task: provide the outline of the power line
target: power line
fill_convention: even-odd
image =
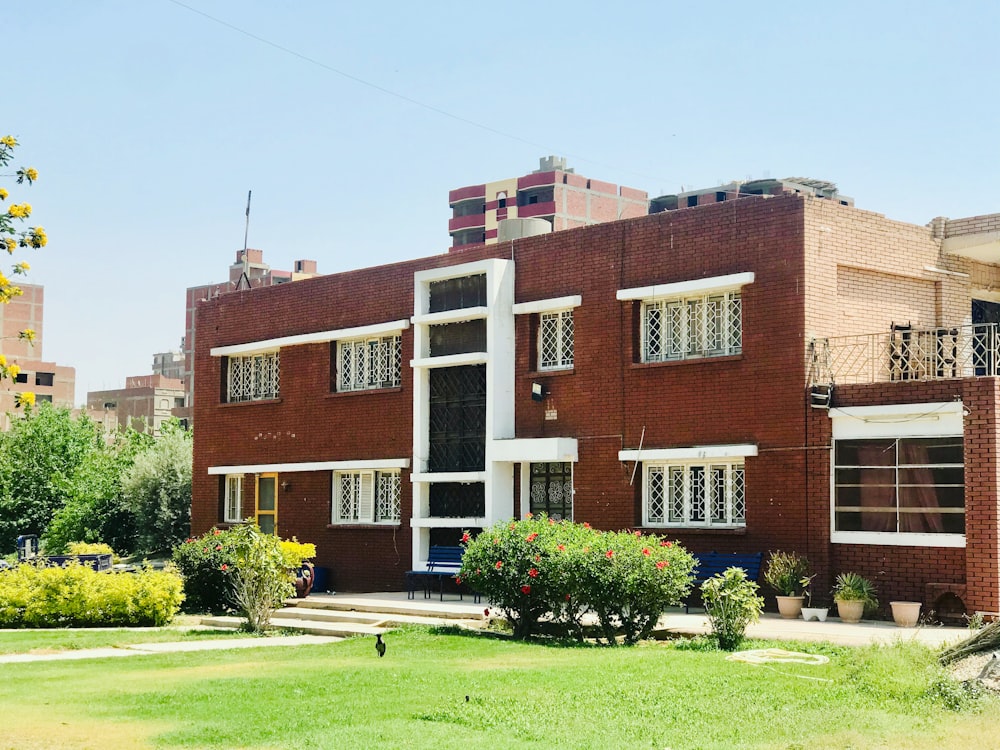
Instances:
[[[514,141],[540,149],[547,153],[560,153],[557,149],[523,138],[519,136],[464,117],[397,92],[351,74],[232,24],[202,11],[178,0],[167,0],[168,2],[242,35],[310,64],[387,95],[450,119]],[[571,154],[563,154],[567,157],[652,180],[660,178],[589,159],[583,156]]]

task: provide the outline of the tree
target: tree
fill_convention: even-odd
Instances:
[[[192,434],[183,429],[175,419],[161,426],[161,435],[144,451],[138,454],[122,479],[122,492],[125,503],[135,514],[137,530],[135,552],[153,552],[168,550],[184,541],[189,534],[192,478]]]
[[[11,202],[0,214],[0,247],[12,255],[19,249],[44,247],[47,243],[47,235],[42,227],[36,226],[19,230],[15,225],[23,223],[31,216],[32,208],[29,203],[15,203]],[[9,167],[18,142],[12,135],[0,136],[0,168]],[[8,277],[0,271],[0,304],[5,304],[23,293],[21,288],[12,283]],[[15,380],[21,369],[0,351],[0,381],[6,379]],[[22,167],[9,176],[16,177],[16,185],[31,184],[38,178],[38,171],[32,167]],[[18,395],[18,404],[29,408],[35,401],[34,393],[26,392]],[[30,267],[26,261],[13,264],[11,271],[12,276],[25,275]],[[30,344],[35,338],[35,330],[25,329],[18,333],[17,338]],[[6,203],[10,194],[5,187],[0,186],[0,203]]]
[[[55,513],[80,491],[80,470],[94,459],[92,455],[105,449],[100,426],[85,417],[74,419],[67,408],[59,408],[43,403],[37,408],[29,409],[25,419],[15,420],[9,432],[0,434],[0,553],[11,552],[15,547],[16,537],[21,534],[44,535]]]

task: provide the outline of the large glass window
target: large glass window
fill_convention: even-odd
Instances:
[[[332,523],[350,524],[365,523],[399,523],[401,516],[401,490],[400,473],[396,471],[347,471],[334,473],[332,508]]]
[[[743,463],[714,462],[710,463],[686,463],[646,464],[642,523],[653,526],[690,526],[694,527],[723,526],[734,527],[745,526],[745,472]]]
[[[742,353],[742,317],[741,294],[738,290],[722,293],[684,298],[644,301],[642,307],[642,362],[659,362],[699,357],[722,356]]]
[[[486,277],[484,273],[474,275],[429,282],[429,307],[428,312],[432,313],[466,308],[487,306],[486,287]]]
[[[384,337],[337,342],[337,386],[337,391],[356,391],[398,387],[401,383],[401,335],[393,335]]]
[[[242,356],[232,356],[228,358],[226,370],[227,402],[242,402],[259,400],[276,399],[280,394],[280,372],[279,351]]]
[[[242,499],[243,475],[225,475],[224,522],[237,523],[242,521]]]
[[[964,534],[965,528],[964,461],[962,437],[933,437],[929,438],[838,439],[835,444],[835,531],[937,534]]]

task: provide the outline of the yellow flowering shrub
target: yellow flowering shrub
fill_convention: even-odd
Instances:
[[[16,402],[19,407],[26,407],[33,406],[36,401],[36,395],[32,392],[22,392],[17,394],[16,395]]]
[[[20,231],[15,225],[19,222],[23,222],[32,214],[32,207],[28,202],[12,203],[4,210],[0,208],[0,248],[12,254],[19,249],[39,249],[47,245],[48,239],[43,227],[28,227]],[[19,145],[17,139],[10,135],[0,136],[0,175],[16,176],[16,185],[31,185],[39,176],[38,170],[33,167],[21,167],[12,175],[4,169],[10,165],[15,148]],[[12,283],[8,277],[0,272],[0,304],[5,304],[24,293],[22,289]],[[0,367],[0,381],[7,379],[14,380],[21,370],[15,365],[8,365],[5,357]],[[35,402],[35,396],[31,392],[17,395],[18,405],[29,406]],[[12,267],[12,275],[25,275],[30,268],[28,262],[19,262]],[[17,338],[30,343],[35,340],[35,332],[29,329],[20,333]],[[0,187],[0,201],[6,201],[10,195],[6,187]],[[0,348],[4,344],[0,338]]]

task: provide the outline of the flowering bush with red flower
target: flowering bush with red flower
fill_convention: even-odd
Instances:
[[[184,579],[184,595],[183,611],[191,613],[220,612],[232,610],[227,598],[227,572],[235,562],[234,538],[230,530],[213,529],[200,537],[190,539],[174,548],[173,559]]]
[[[585,524],[563,521],[555,523],[543,515],[499,523],[474,538],[462,539],[465,546],[461,576],[463,581],[486,597],[511,624],[516,638],[526,638],[545,629],[583,639],[582,616],[591,611],[598,616],[600,637],[609,644],[616,643],[620,633],[628,644],[648,636],[665,606],[680,603],[691,587],[694,559],[684,548],[653,535],[630,532],[600,532]]]

